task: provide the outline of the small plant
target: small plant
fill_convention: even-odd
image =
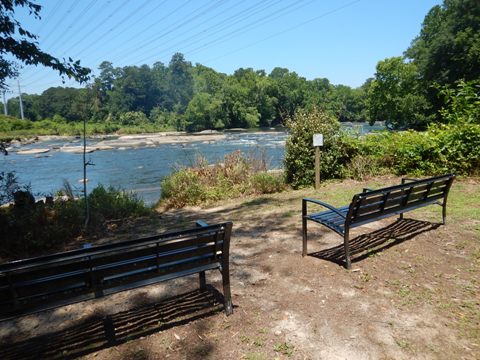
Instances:
[[[267,194],[276,193],[280,192],[284,190],[286,186],[282,174],[276,174],[270,173],[262,172],[253,175],[251,179],[252,183],[252,186],[258,194]]]
[[[293,355],[294,351],[294,346],[286,342],[282,342],[284,343],[275,344],[274,349],[275,352],[278,352],[282,354],[288,356],[286,357],[290,357]]]

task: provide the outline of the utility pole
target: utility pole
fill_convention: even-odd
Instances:
[[[7,105],[5,93],[5,90],[3,90],[3,99],[4,111],[4,115],[8,115]]]
[[[19,99],[20,109],[21,119],[24,120],[23,104],[22,101],[21,94],[20,83],[18,79],[17,80],[19,95]]]

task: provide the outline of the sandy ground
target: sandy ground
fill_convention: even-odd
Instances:
[[[480,359],[480,299],[479,295],[480,221],[479,203],[459,203],[455,194],[478,194],[480,184],[474,181],[455,184],[451,196],[451,209],[446,226],[439,226],[441,208],[431,207],[410,213],[405,220],[387,219],[355,229],[352,241],[354,256],[353,270],[349,271],[338,265],[342,255],[340,237],[327,229],[314,225],[310,226],[309,256],[301,258],[300,198],[307,196],[347,198],[363,187],[379,183],[346,181],[327,185],[318,193],[311,191],[292,191],[281,194],[233,201],[227,205],[207,209],[193,208],[166,212],[152,218],[110,224],[108,234],[96,242],[107,242],[192,226],[197,218],[212,222],[231,220],[235,223],[231,251],[231,270],[234,314],[228,317],[222,312],[220,276],[214,272],[207,274],[207,282],[213,286],[206,292],[199,292],[195,276],[113,295],[106,298],[63,307],[0,324],[0,359],[21,358],[151,359],[462,359]],[[381,183],[394,183],[399,179],[381,179]]]

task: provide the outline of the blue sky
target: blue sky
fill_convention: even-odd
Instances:
[[[43,0],[37,2],[42,5],[41,20],[37,20],[23,11],[18,12],[19,20],[25,27],[38,35],[40,48],[58,57],[70,57],[81,60],[81,64],[96,70],[101,61],[108,60],[116,66],[151,64],[159,60],[167,65],[173,53],[182,51],[188,61],[205,65],[229,74],[242,66],[270,71],[276,66],[285,67],[309,79],[326,77],[333,83],[357,87],[374,74],[377,62],[388,57],[401,55],[420,30],[422,21],[430,8],[442,2],[438,0],[200,0]],[[20,81],[22,92],[39,93],[51,86],[62,86],[61,78],[53,71],[39,67],[26,67],[21,72]],[[79,86],[72,81],[67,81],[63,86]],[[16,81],[12,80],[8,83],[13,85],[16,93]]]

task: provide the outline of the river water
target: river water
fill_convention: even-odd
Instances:
[[[172,172],[176,167],[193,165],[199,155],[205,157],[209,163],[222,162],[225,154],[239,150],[248,156],[265,154],[269,169],[282,168],[285,142],[287,132],[259,132],[227,133],[225,138],[217,141],[206,141],[159,145],[152,147],[133,147],[96,151],[87,155],[87,159],[95,165],[87,167],[88,190],[100,184],[108,185],[134,192],[148,204],[154,204],[160,197],[160,180]],[[43,141],[33,144],[22,146],[21,150],[36,148],[47,148],[51,149],[48,153],[40,154],[21,155],[13,151],[7,156],[0,156],[0,171],[15,171],[20,184],[30,184],[33,193],[38,197],[53,194],[61,188],[66,179],[78,194],[82,192],[83,166],[82,154],[63,152],[58,149],[65,145],[81,145],[81,139],[67,140],[57,140]],[[353,124],[355,130],[365,133],[379,127],[360,126]],[[88,139],[88,145],[93,145],[101,139]]]
[[[174,144],[164,144],[153,147],[135,147],[96,151],[87,155],[87,159],[95,165],[87,167],[88,190],[100,184],[109,185],[133,192],[150,204],[156,203],[160,196],[160,183],[161,179],[172,172],[176,167],[193,165],[199,155],[205,157],[209,163],[222,162],[225,155],[238,149],[248,156],[265,156],[270,169],[282,167],[285,140],[287,135],[285,132],[268,132],[266,133],[228,133],[224,139],[216,141],[190,142]],[[34,194],[39,197],[54,193],[62,187],[66,179],[79,194],[83,187],[81,180],[83,176],[83,161],[82,154],[64,152],[57,149],[69,142],[64,140],[51,140],[23,146],[21,150],[37,148],[50,148],[49,153],[21,155],[14,151],[7,156],[0,156],[0,171],[15,171],[21,184],[30,184]],[[70,140],[68,146],[80,145],[81,139]],[[87,144],[94,145],[98,140],[90,139]]]

